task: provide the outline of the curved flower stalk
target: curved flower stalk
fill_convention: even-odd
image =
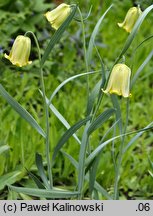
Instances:
[[[31,48],[31,41],[29,37],[21,35],[20,35],[18,36],[17,36],[14,42],[11,50],[9,55],[5,54],[4,53],[4,57],[8,59],[12,64],[18,66],[18,67],[22,67],[32,63],[32,61],[29,61],[29,59]]]
[[[137,7],[133,7],[129,9],[127,13],[123,22],[122,23],[118,23],[118,26],[124,29],[129,33],[131,32],[137,20],[141,14],[142,12],[139,6]]]
[[[54,28],[56,31],[59,28],[69,15],[71,11],[71,6],[64,3],[63,3],[58,6],[58,7],[51,11],[46,12],[45,16],[46,18],[50,23],[53,29]]]
[[[129,97],[131,94],[129,92],[130,81],[131,69],[127,66],[124,64],[116,64],[113,68],[107,85],[106,90],[104,90],[102,89],[104,93],[108,93],[113,94],[113,93],[124,97]]]

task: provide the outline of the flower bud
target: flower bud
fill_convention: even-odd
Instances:
[[[122,23],[118,23],[118,26],[124,29],[128,32],[130,33],[132,30],[137,20],[141,14],[142,12],[139,6],[137,7],[133,7],[129,9],[123,22]]]
[[[18,36],[17,36],[14,42],[11,50],[9,55],[5,54],[4,53],[4,57],[8,59],[12,64],[17,66],[20,67],[25,66],[32,63],[32,61],[29,61],[30,52],[31,48],[31,41],[29,37],[21,35],[20,35]]]
[[[127,66],[124,64],[116,64],[113,68],[109,78],[108,83],[106,89],[107,90],[103,90],[104,93],[108,93],[112,94],[112,93],[125,97],[129,97],[131,94],[129,92],[130,81],[131,69]]]
[[[69,15],[71,11],[71,9],[70,5],[68,5],[64,3],[63,3],[58,6],[58,7],[51,11],[48,11],[45,15],[46,19],[50,22],[51,26],[56,30],[59,28]]]

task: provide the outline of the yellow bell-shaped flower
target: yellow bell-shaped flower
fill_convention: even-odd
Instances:
[[[132,30],[137,20],[141,14],[142,12],[139,6],[137,7],[133,7],[129,9],[127,13],[123,22],[122,23],[118,23],[118,26],[124,29],[128,32],[130,33]]]
[[[56,30],[59,28],[69,15],[71,11],[71,9],[70,5],[68,5],[64,3],[63,3],[58,6],[58,7],[51,11],[48,11],[45,15],[46,19],[50,22],[51,26]]]
[[[129,93],[130,81],[131,69],[127,66],[125,64],[121,64],[119,63],[114,66],[110,75],[106,89],[107,90],[103,90],[104,93],[108,93],[113,94],[113,93],[124,97],[128,97],[132,94]]]
[[[29,61],[30,52],[31,48],[31,41],[29,37],[21,35],[20,35],[18,36],[17,36],[14,42],[11,50],[9,55],[5,54],[4,53],[4,57],[8,59],[12,64],[17,66],[20,67],[25,66],[32,63],[32,61]]]

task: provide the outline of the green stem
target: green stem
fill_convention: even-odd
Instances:
[[[39,62],[40,80],[41,84],[42,92],[43,99],[45,112],[46,120],[46,138],[45,142],[46,146],[46,153],[47,167],[49,179],[50,185],[51,190],[53,187],[53,182],[51,166],[50,154],[50,150],[49,133],[50,129],[49,124],[49,109],[48,105],[46,101],[45,84],[44,85],[43,70],[41,64],[41,56],[39,44],[37,39],[34,33],[30,31],[28,31],[25,33],[25,37],[27,34],[31,34],[33,37],[37,47],[38,53]]]
[[[83,137],[81,144],[79,158],[79,165],[78,182],[78,191],[80,192],[80,196],[79,194],[78,199],[82,199],[83,197],[83,189],[85,173],[85,165],[86,151],[88,146],[88,151],[90,151],[88,135],[87,134],[87,130],[89,126],[90,122],[87,122],[84,132]],[[83,46],[85,62],[86,71],[88,72],[89,71],[87,57],[86,43],[85,32],[84,22],[83,17],[81,11],[79,7],[77,7],[80,17],[82,29],[83,42]],[[88,75],[86,76],[87,80],[87,102],[89,98],[89,79]]]
[[[24,145],[22,133],[22,118],[21,120],[21,124],[20,133],[20,137],[21,149],[22,163],[23,168],[25,165],[25,160],[24,149]]]
[[[118,190],[119,186],[120,173],[120,169],[122,161],[123,154],[124,144],[125,136],[123,136],[121,142],[119,153],[118,157],[118,161],[116,165],[115,181],[114,186],[114,200],[118,200],[119,198],[119,188]],[[127,99],[126,110],[126,121],[124,130],[123,134],[127,133],[126,132],[127,127],[128,123],[129,109],[129,99]]]
[[[37,38],[33,32],[32,31],[28,31],[23,35],[27,36],[28,34],[32,35],[32,36],[34,39],[37,49],[38,53],[39,62],[40,64],[41,58],[40,49],[39,44]]]
[[[87,57],[86,42],[85,32],[84,21],[81,11],[79,7],[77,7],[80,17],[82,29],[83,42],[83,46],[84,54],[85,62],[86,72],[90,71],[89,70],[88,62]],[[87,76],[87,96],[89,99],[89,77],[87,74],[86,78]]]
[[[46,154],[48,173],[49,177],[50,187],[52,190],[53,186],[53,181],[51,167],[50,153],[50,149],[49,134],[50,129],[49,126],[49,108],[47,103],[46,100],[45,88],[43,76],[43,71],[41,67],[40,70],[40,74],[41,80],[42,92],[43,96],[44,104],[46,119]]]
[[[89,138],[87,133],[88,127],[89,129],[90,122],[88,121],[85,127],[81,143],[80,151],[79,156],[79,160],[78,175],[78,193],[79,191],[78,199],[83,199],[83,187],[84,183],[85,171],[85,163],[86,155],[86,151],[88,144]]]
[[[95,107],[95,110],[93,110],[92,121],[94,120],[100,105],[103,97],[103,94],[102,89],[104,88],[106,80],[105,71],[105,69],[104,64],[102,60],[99,52],[95,44],[95,50],[96,48],[97,55],[99,58],[101,63],[102,73],[102,81],[101,86],[99,92],[97,103]]]
[[[115,140],[112,141],[111,154],[113,162],[115,174],[116,172],[116,164],[115,151]],[[116,135],[116,124],[114,127],[113,137],[117,136]]]
[[[95,109],[92,115],[92,119],[91,121],[92,123],[95,118],[100,105],[103,97],[103,93],[99,92],[98,100],[96,105],[95,108]],[[100,89],[100,91],[101,91],[101,90]]]

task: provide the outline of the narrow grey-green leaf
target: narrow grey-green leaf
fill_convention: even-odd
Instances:
[[[57,154],[62,147],[73,134],[82,126],[92,118],[89,116],[85,118],[86,119],[81,120],[75,124],[69,129],[66,131],[59,141],[54,150],[53,156],[53,160],[54,160]]]
[[[31,172],[26,169],[26,170],[28,174],[33,180],[36,184],[39,189],[45,189],[45,187],[42,183],[37,177],[36,175],[35,175]]]
[[[98,21],[91,35],[87,51],[87,60],[89,65],[91,60],[92,54],[92,52],[94,44],[95,38],[98,32],[100,26],[104,18],[108,12],[112,7],[114,5],[111,5],[105,12]]]
[[[100,80],[95,86],[91,92],[89,96],[87,107],[87,115],[89,115],[90,114],[93,107],[93,106],[95,99],[99,93],[102,81]]]
[[[132,54],[132,58],[133,56],[138,49],[143,45],[145,45],[143,44],[149,41],[149,40],[153,38],[153,35],[152,35],[148,37],[143,40],[134,50]]]
[[[105,197],[109,200],[110,200],[114,199],[110,196],[112,195],[109,195],[107,191],[96,181],[95,180],[94,187],[94,188],[98,190],[98,192],[99,192]],[[89,177],[88,176],[88,178],[89,178]]]
[[[2,97],[6,100],[17,113],[30,124],[33,128],[37,130],[37,132],[45,138],[46,138],[46,135],[42,128],[40,126],[27,110],[25,109],[16,101],[14,99],[4,88],[0,83],[0,93]]]
[[[109,200],[112,200],[112,198],[102,186],[97,182],[96,181],[95,179],[94,184],[94,188],[98,190],[101,194]],[[78,170],[78,165],[79,167],[78,163],[73,157],[62,150],[61,151],[70,161],[74,167]],[[85,180],[88,181],[89,181],[89,176],[88,172],[85,176]]]
[[[56,30],[53,36],[52,36],[50,41],[42,57],[41,62],[41,66],[43,66],[43,65],[48,57],[48,56],[55,45],[56,44],[58,43],[62,36],[62,35],[72,20],[76,12],[77,6],[78,5],[75,5],[70,14],[67,18],[59,28],[57,31]]]
[[[49,104],[49,101],[47,97],[44,98],[46,98],[46,102],[49,106],[49,107],[54,114],[64,126],[68,129],[71,127],[70,125],[64,117],[56,108],[51,102]],[[77,134],[73,134],[73,136],[80,145],[81,143],[81,142],[77,136],[75,135]],[[41,89],[40,91],[41,95],[42,95]]]
[[[8,185],[10,189],[19,193],[22,193],[37,197],[41,197],[55,199],[62,199],[75,197],[79,194],[78,193],[77,191],[72,192],[70,191],[56,190],[52,189],[54,190],[47,190],[35,188],[29,188],[21,187],[17,187],[9,185]]]
[[[78,171],[78,162],[70,155],[61,149],[60,152],[62,152],[62,154],[68,158],[70,161],[72,165],[73,163],[73,165]]]
[[[51,102],[49,106],[49,107],[54,114],[64,126],[68,129],[71,127],[70,125],[64,117],[56,108]],[[81,144],[81,141],[80,140],[74,132],[73,136],[78,143]],[[49,105],[49,101],[47,97],[46,96],[46,101]]]
[[[101,103],[103,94],[102,89],[104,86],[106,81],[105,70],[104,64],[99,52],[96,46],[95,45],[97,55],[100,60],[101,66],[101,74],[102,78],[97,84],[92,91],[88,98],[87,107],[87,115],[91,114],[92,110],[94,114],[92,115],[96,115],[97,112]],[[94,101],[95,101],[97,96],[98,96],[97,103],[95,107],[95,111],[93,108],[94,108]]]
[[[128,143],[125,147],[123,151],[123,153],[125,153],[137,139],[143,134],[145,130],[143,130],[141,131],[134,136]],[[150,128],[153,124],[153,122],[151,122],[151,123],[147,125],[144,129],[146,129]]]
[[[78,191],[79,191],[81,196],[78,198],[81,199],[83,198],[83,188],[85,176],[85,162],[87,149],[89,138],[88,134],[87,132],[90,125],[91,124],[90,121],[88,121],[85,126],[82,138],[81,143],[79,154],[79,159],[78,174]]]
[[[72,81],[72,80],[77,78],[83,76],[91,74],[94,74],[98,72],[99,74],[100,70],[97,71],[93,71],[79,74],[73,76],[68,78],[68,79],[65,80],[55,89],[50,98],[49,103],[52,101],[55,96],[59,91],[62,87],[70,81]]]
[[[101,67],[102,71],[101,69],[102,74],[101,72],[102,78],[101,88],[103,88],[105,84],[106,80],[105,70],[105,66],[100,54],[96,46],[95,44],[95,46],[97,55],[99,59],[101,64]]]
[[[149,130],[153,129],[152,125],[151,127],[147,127],[139,130],[138,131],[130,132],[116,136],[102,143],[90,154],[86,160],[86,166],[88,166],[97,155],[101,152],[103,148],[111,142],[119,138],[121,138],[125,136],[130,135],[141,132],[145,132]]]
[[[92,10],[92,6],[91,5],[88,13],[87,16],[83,18],[84,23],[87,19],[88,19],[90,15]],[[74,17],[75,20],[79,22],[81,22],[81,19],[77,17]]]
[[[100,127],[104,122],[108,120],[115,111],[115,109],[111,108],[109,109],[108,109],[98,116],[89,127],[87,132],[89,135],[94,131]]]
[[[143,69],[146,65],[151,59],[153,56],[153,50],[152,50],[144,61],[138,69],[132,79],[131,84],[131,88],[132,88],[138,77]]]
[[[50,189],[50,186],[48,182],[47,175],[46,177],[45,173],[42,160],[42,156],[40,154],[36,153],[36,160],[35,158],[36,162],[36,165],[38,169],[39,174],[41,178],[44,183],[44,184],[46,187],[46,189]]]
[[[101,151],[96,157],[91,163],[92,164],[88,164],[88,166],[91,166],[90,176],[89,185],[89,191],[90,189],[91,193],[94,188],[94,183],[96,179],[97,168],[99,164],[101,157]],[[101,143],[102,143],[110,132],[116,125],[118,122],[119,121],[115,121],[115,122],[106,132],[102,138],[100,142]],[[85,168],[89,170],[89,167]]]

